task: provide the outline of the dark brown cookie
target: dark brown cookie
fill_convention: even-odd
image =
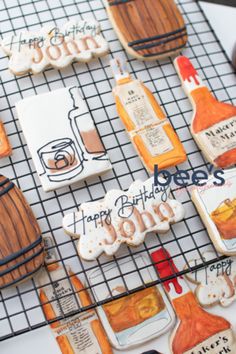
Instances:
[[[0,289],[20,282],[30,277],[39,270],[43,263],[44,259],[44,253],[43,242],[40,229],[36,219],[30,207],[26,201],[21,191],[7,178],[1,175],[0,176]]]
[[[173,0],[108,0],[107,11],[114,28],[121,42],[129,54],[142,60],[156,59],[177,53],[186,45],[187,39],[187,33],[185,24],[181,14]]]

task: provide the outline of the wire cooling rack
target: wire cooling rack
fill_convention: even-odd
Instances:
[[[139,289],[152,285],[145,284],[142,275],[143,270],[137,260],[145,255],[147,262],[145,268],[152,267],[150,253],[160,246],[166,247],[181,270],[186,263],[185,273],[191,271],[188,261],[194,257],[200,258],[204,250],[215,250],[191,201],[189,188],[179,190],[173,185],[173,195],[184,204],[186,215],[184,220],[172,226],[170,232],[161,236],[153,234],[148,236],[144,244],[136,249],[123,245],[114,258],[102,256],[95,262],[85,262],[78,257],[76,250],[76,241],[69,238],[64,232],[61,226],[63,214],[73,211],[81,202],[102,199],[108,189],[115,188],[127,189],[134,180],[139,179],[145,180],[148,176],[131,144],[122,124],[117,115],[111,91],[114,83],[109,65],[109,58],[116,56],[126,58],[132,75],[142,80],[151,90],[161,104],[180,138],[188,154],[188,161],[179,167],[190,172],[198,168],[208,170],[209,167],[192,138],[189,128],[192,111],[190,104],[182,90],[171,59],[144,63],[131,58],[125,53],[112,28],[101,0],[33,0],[0,0],[1,33],[2,37],[24,29],[36,30],[45,24],[54,23],[59,26],[73,17],[84,19],[94,17],[100,22],[103,34],[110,43],[111,54],[87,64],[75,63],[60,71],[48,68],[45,72],[35,76],[27,74],[21,77],[14,77],[7,69],[8,60],[1,50],[0,65],[1,84],[0,88],[0,115],[3,120],[13,148],[13,157],[0,161],[0,172],[11,179],[20,187],[36,215],[44,236],[51,235],[55,244],[50,248],[55,248],[58,254],[58,261],[64,269],[68,265],[83,282],[93,298],[92,308],[104,302],[95,298],[92,285],[89,281],[90,271],[100,271],[102,275],[101,286],[106,287],[110,295],[105,301],[113,300],[110,284],[112,280],[103,269],[110,265],[115,268],[113,279],[119,277],[124,284],[125,294],[135,291],[127,286],[127,276],[139,278]],[[15,103],[24,97],[33,95],[74,84],[78,85],[89,106],[92,115],[112,162],[113,170],[101,177],[96,177],[78,184],[49,193],[43,192],[22,132],[15,110]],[[214,92],[218,99],[236,104],[235,87],[236,80],[228,59],[198,3],[193,0],[179,0],[178,4],[186,22],[189,38],[189,42],[183,53],[191,59],[205,81]],[[36,277],[18,286],[3,290],[0,294],[0,341],[48,324],[43,312],[38,293],[40,288]],[[128,260],[132,266],[129,270],[121,265]],[[203,259],[200,268],[206,265]],[[57,320],[65,317],[63,313]],[[77,313],[85,309],[78,308]],[[158,278],[153,283],[159,283]],[[218,259],[217,252],[214,259]],[[172,168],[173,173],[177,170]]]

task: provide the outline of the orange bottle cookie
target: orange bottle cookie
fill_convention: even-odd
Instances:
[[[12,149],[7,136],[6,133],[3,123],[3,122],[0,121],[0,158],[6,157],[11,155],[12,153]]]
[[[173,128],[166,118],[164,113],[157,102],[153,95],[149,90],[141,81],[132,79],[127,71],[125,63],[118,59],[112,59],[111,65],[117,85],[113,90],[114,98],[115,96],[117,110],[120,117],[124,124],[133,144],[141,158],[145,166],[150,172],[154,172],[154,165],[158,165],[159,169],[162,169],[182,163],[186,160],[186,153],[180,141]]]
[[[204,154],[208,161],[218,167],[225,168],[230,166],[236,163],[236,107],[230,104],[219,102],[211,93],[199,77],[197,72],[188,58],[180,55],[175,61],[175,65],[183,85],[183,87],[193,106],[194,110],[191,127],[191,131],[196,142]]]
[[[49,245],[46,256],[47,269],[50,274],[51,284],[46,272],[40,276],[39,280],[40,290],[39,295],[43,308],[44,313],[47,320],[51,321],[60,316],[72,314],[67,318],[61,320],[50,324],[52,330],[55,338],[60,348],[62,354],[112,354],[113,352],[103,327],[94,309],[90,309],[80,313],[73,315],[73,312],[79,312],[81,307],[88,307],[93,304],[89,295],[81,281],[72,271],[69,266],[65,268],[58,263],[56,254],[54,254],[55,250],[51,247],[52,241],[49,236],[45,243]]]
[[[199,304],[195,296],[186,283],[182,276],[176,278],[175,276],[178,271],[170,255],[164,248],[161,248],[151,254],[152,259],[155,264],[159,276],[163,279],[167,278],[168,280],[164,282],[165,289],[171,301],[178,318],[178,322],[171,336],[170,345],[172,354],[192,354],[209,353],[213,354],[230,353],[236,353],[236,339],[230,323],[222,317],[211,314],[205,311]]]

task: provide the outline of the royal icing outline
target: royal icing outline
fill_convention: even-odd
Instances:
[[[97,268],[89,272],[88,277],[88,281],[93,292],[94,297],[97,302],[105,300],[112,296],[120,295],[125,292],[142,286],[144,281],[147,284],[156,281],[157,277],[153,267],[148,258],[141,254],[140,255],[118,260],[119,266],[119,270],[117,264],[113,262],[109,264],[102,265],[102,270]],[[175,322],[175,314],[171,305],[161,285],[157,285],[146,289],[145,295],[139,303],[139,309],[143,309],[140,303],[142,300],[146,303],[145,296],[149,304],[153,295],[154,296],[153,290],[160,294],[165,307],[156,314],[147,318],[134,326],[128,326],[124,329],[119,331],[115,330],[105,310],[106,305],[97,307],[97,311],[100,319],[107,334],[109,340],[114,348],[121,350],[129,349],[145,343],[145,342],[160,336],[174,326]],[[125,311],[132,311],[133,309],[129,309],[129,303],[132,303],[132,295],[123,297],[125,302],[124,306],[127,306]],[[125,277],[125,283],[119,272],[131,274]],[[136,274],[137,268],[141,269],[142,279]],[[110,279],[106,286],[103,278]],[[117,300],[111,301],[108,305],[113,303]],[[138,304],[135,310],[138,311]],[[129,318],[130,312],[126,317]],[[142,290],[136,293],[142,293]],[[124,324],[122,319],[122,324]]]
[[[227,220],[218,221],[218,225],[214,222],[221,217],[217,210],[225,204],[225,212],[221,213],[222,217],[227,217],[227,205],[225,202],[229,201],[229,205],[233,205],[233,201],[236,200],[236,169],[224,170],[224,174],[225,184],[220,186],[214,186],[214,177],[210,176],[205,186],[201,187],[195,187],[191,195],[194,203],[207,229],[208,233],[218,252],[227,255],[236,255],[236,236],[234,223],[232,226],[232,235],[230,235],[230,225]],[[228,212],[234,211],[234,207],[229,207]],[[235,218],[232,213],[233,224]],[[215,221],[211,218],[213,217]]]
[[[194,271],[185,275],[188,280],[193,283],[197,285],[195,292],[199,302],[202,306],[206,307],[214,305],[219,304],[223,307],[226,307],[232,304],[236,299],[236,257],[231,256],[231,257],[221,260],[209,265],[205,268]],[[206,251],[201,255],[205,262],[209,261],[215,258],[216,256],[215,252],[211,251]],[[203,263],[201,258],[196,258],[188,262],[189,267],[193,267]]]
[[[43,188],[46,192],[60,188],[85,179],[94,175],[98,175],[111,170],[111,166],[108,155],[107,155],[86,103],[80,95],[79,88],[75,86],[55,90],[50,92],[26,98],[16,103],[16,108],[19,120]]]
[[[108,53],[109,47],[108,43],[101,34],[100,24],[93,18],[85,20],[71,20],[66,23],[60,28],[53,25],[48,25],[43,27],[36,32],[25,31],[5,38],[1,41],[1,45],[5,53],[10,56],[9,63],[9,69],[16,75],[22,75],[28,72],[36,74],[42,72],[46,67],[51,66],[58,69],[61,69],[69,65],[73,61],[84,62],[88,62],[94,57],[100,57]]]
[[[144,182],[138,180],[132,183],[128,191],[126,192],[119,190],[110,190],[103,200],[85,203],[81,204],[78,211],[66,215],[63,219],[63,227],[66,233],[74,237],[79,237],[78,248],[78,252],[81,257],[86,260],[94,260],[103,253],[110,256],[115,254],[118,250],[121,244],[125,243],[131,246],[138,246],[143,242],[147,233],[152,232],[167,232],[170,228],[170,224],[177,222],[183,219],[184,215],[184,209],[181,203],[174,199],[169,199],[170,187],[154,186],[154,179],[152,177]]]

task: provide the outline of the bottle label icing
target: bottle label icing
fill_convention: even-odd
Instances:
[[[43,289],[52,307],[56,317],[63,315],[61,314],[66,314],[79,309],[79,302],[75,299],[74,291],[69,280],[65,277],[67,276],[65,271],[62,267],[50,273],[52,281],[52,285],[45,286]],[[48,283],[46,280],[44,283]]]
[[[92,328],[92,322],[98,320],[97,316],[94,311],[86,311],[86,312],[79,314],[68,319],[63,320],[61,325],[57,328],[53,328],[53,332],[56,339],[61,336],[66,336],[70,344],[73,349],[74,353],[88,354],[92,353],[101,354],[101,349],[99,346],[97,339],[94,334]]]
[[[145,144],[149,151],[152,156],[156,156],[172,151],[174,148],[171,141],[167,135],[164,129],[164,125],[159,124],[161,125],[155,125],[138,132],[138,135],[140,135]]]
[[[236,116],[233,117],[215,124],[209,128],[200,132],[195,135],[196,139],[200,141],[200,142],[207,150],[212,159],[214,160],[221,155],[235,148],[236,148]]]
[[[141,84],[139,80],[134,80],[124,85],[120,85],[115,88],[115,94],[119,97],[121,102],[136,128],[137,129],[141,128],[148,125],[155,124],[161,121],[158,118]]]
[[[208,353],[215,354],[223,354],[232,353],[232,354],[236,353],[236,349],[235,338],[232,330],[228,329],[214,335],[204,341],[193,348],[189,350],[184,352],[183,354],[204,354]]]

